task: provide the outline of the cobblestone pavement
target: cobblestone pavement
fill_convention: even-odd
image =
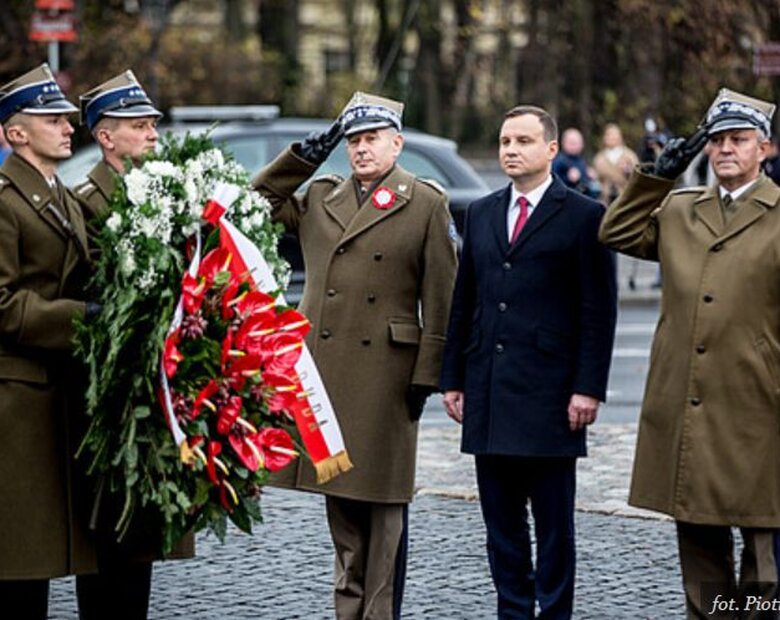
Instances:
[[[331,587],[332,553],[320,496],[270,489],[265,498],[266,523],[251,537],[233,531],[224,546],[207,534],[199,535],[197,560],[156,564],[150,618],[164,620],[175,618],[265,620],[333,618]],[[615,424],[592,428],[590,458],[580,460],[578,476],[578,550],[576,618],[584,620],[671,620],[684,617],[673,524],[625,505],[635,435],[632,425]],[[419,454],[418,493],[410,513],[410,556],[403,618],[441,620],[477,620],[495,617],[495,596],[489,576],[484,546],[485,533],[476,497],[472,459],[457,452],[458,428],[442,420],[422,426]],[[64,620],[77,618],[71,578],[53,582],[49,617]]]

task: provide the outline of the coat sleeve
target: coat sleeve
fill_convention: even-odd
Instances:
[[[607,384],[612,354],[617,313],[617,291],[615,258],[613,253],[598,241],[600,214],[594,210],[593,214],[585,223],[580,231],[578,244],[579,260],[579,345],[577,349],[577,362],[573,393],[589,395],[602,401],[606,400]]]
[[[477,295],[470,232],[470,217],[472,210],[471,205],[466,214],[462,249],[453,294],[439,386],[442,391],[455,390],[463,390],[465,379],[465,358],[463,352],[471,336],[470,331],[475,308],[474,306]]]
[[[648,260],[658,260],[658,228],[655,213],[663,204],[666,197],[673,188],[674,181],[669,180],[643,173],[639,168],[635,168],[624,191],[608,208],[600,226],[599,239],[608,246],[624,254]]]
[[[451,219],[444,195],[437,195],[427,227],[423,252],[423,277],[420,289],[420,299],[423,328],[412,378],[412,384],[438,388],[447,326],[457,265],[455,241],[450,237]]]
[[[314,174],[318,166],[304,160],[295,154],[291,145],[256,175],[252,181],[253,188],[270,201],[274,219],[284,225],[287,230],[293,231],[297,230],[300,220],[306,208],[306,201],[295,197],[296,190]]]
[[[86,303],[70,299],[46,299],[35,291],[20,286],[23,270],[20,261],[20,225],[14,216],[12,208],[1,208],[0,213],[0,338],[12,344],[55,350],[69,350],[72,346],[74,318],[83,316]]]

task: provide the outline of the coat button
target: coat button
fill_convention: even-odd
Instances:
[[[337,254],[341,255],[345,253],[346,251],[347,250],[343,247],[339,247],[336,251]]]
[[[383,257],[383,254],[380,252],[376,252],[374,255],[374,260],[377,261],[381,261]]]
[[[368,338],[364,338],[361,340],[361,344],[364,346],[368,346],[371,344],[371,340]]]
[[[508,306],[507,305],[505,302],[500,302],[498,305],[498,309],[500,312],[504,312],[506,311]]]
[[[708,294],[705,294],[703,297],[703,301],[706,303],[710,303],[713,301],[714,297]]]
[[[331,288],[332,289],[328,289],[327,294],[328,297],[334,297],[336,294],[336,290]]]
[[[495,347],[495,351],[499,354],[503,353],[504,351],[504,345],[499,343]]]
[[[716,243],[716,244],[712,246],[711,251],[714,252],[718,252],[722,250],[723,246],[723,244],[721,243]]]
[[[376,300],[376,296],[372,293],[367,296],[367,301],[370,303],[374,303]]]
[[[690,399],[690,404],[694,406],[698,406],[701,404],[701,400],[699,398],[695,397],[694,397]]]
[[[512,266],[511,263],[507,262],[504,262],[502,266],[503,270],[507,271],[511,270]]]
[[[695,350],[696,350],[697,353],[702,354],[706,351],[706,347],[703,345],[698,345]]]
[[[320,333],[322,339],[326,339],[330,338],[332,334],[331,334],[330,330],[326,329],[325,329],[321,331],[321,335]]]

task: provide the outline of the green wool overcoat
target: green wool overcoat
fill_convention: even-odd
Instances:
[[[314,180],[299,199],[293,194],[317,169],[288,149],[258,174],[253,184],[272,204],[276,218],[299,236],[306,269],[306,281],[300,309],[313,324],[307,341],[337,415],[354,468],[323,485],[317,485],[313,467],[302,458],[276,481],[280,484],[361,501],[407,503],[413,496],[418,424],[411,420],[405,397],[410,384],[437,388],[456,268],[456,251],[454,230],[443,191],[396,166],[378,186],[390,189],[395,199],[385,208],[376,207],[370,196],[359,205],[353,180],[329,176]]]
[[[119,554],[137,561],[149,561],[162,558],[160,528],[155,515],[143,514],[143,509],[139,507],[133,518],[133,522],[121,544],[116,545],[114,527],[121,514],[125,495],[110,494],[104,485],[103,491],[97,499],[98,503],[97,510],[92,513],[96,516],[92,525],[96,530],[90,533],[102,554],[109,554],[115,557]],[[82,207],[89,237],[99,234],[99,228],[96,224],[96,219],[108,210],[111,197],[116,188],[120,176],[102,159],[93,168],[85,181],[73,188],[73,192]],[[194,558],[195,546],[194,535],[188,532],[166,557],[171,559]],[[88,479],[87,496],[94,505],[97,485],[93,479]],[[93,258],[97,260],[97,250],[92,246],[91,251]]]
[[[672,190],[673,182],[636,171],[621,196],[607,209],[599,235],[607,245],[626,254],[660,262],[663,283],[660,317],[653,342],[646,391],[641,413],[630,500],[633,505],[666,513],[681,521],[704,524],[768,528],[780,527],[780,189],[763,175],[739,202],[738,210],[727,225],[722,215],[717,187]]]
[[[94,570],[94,555],[86,537],[86,517],[81,510],[80,488],[72,459],[80,429],[79,413],[67,411],[65,389],[70,380],[73,319],[84,314],[85,304],[79,300],[86,273],[86,233],[79,205],[59,182],[53,190],[41,174],[25,160],[14,153],[0,169],[0,437],[4,443],[0,463],[0,579],[39,579]]]

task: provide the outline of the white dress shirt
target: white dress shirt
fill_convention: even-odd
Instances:
[[[529,192],[525,194],[520,193],[513,183],[511,186],[511,190],[509,207],[507,211],[507,224],[508,240],[511,242],[512,233],[516,222],[520,215],[520,208],[518,204],[518,199],[523,195],[528,201],[528,218],[529,220],[535,208],[541,201],[545,193],[552,183],[552,176],[548,175],[544,182]]]
[[[726,195],[730,195],[733,201],[735,201],[742,195],[752,187],[754,183],[756,183],[758,179],[749,182],[730,192],[721,185],[719,187],[719,191],[721,200],[723,200]]]

